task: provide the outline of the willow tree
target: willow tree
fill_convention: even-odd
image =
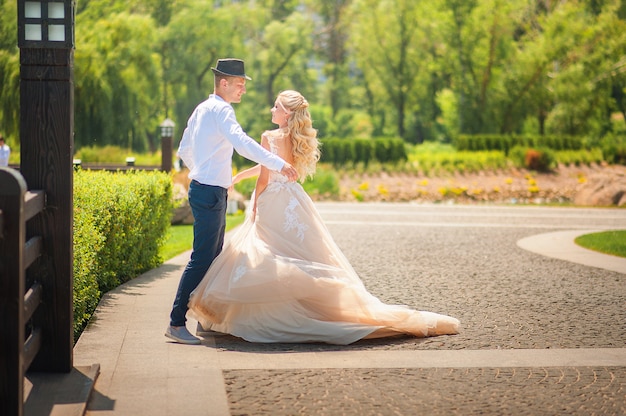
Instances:
[[[86,145],[114,145],[138,151],[144,151],[148,148],[150,136],[154,134],[159,122],[160,68],[158,57],[155,53],[154,22],[148,15],[120,12],[92,22],[78,14],[76,28],[77,46],[75,54],[75,142],[77,148]]]

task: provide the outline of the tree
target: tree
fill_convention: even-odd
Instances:
[[[555,132],[563,132],[574,135],[582,135],[590,133],[597,138],[612,131],[611,115],[615,112],[624,112],[623,94],[626,86],[626,21],[617,14],[623,6],[620,1],[597,1],[586,9],[563,5],[563,21],[567,21],[562,34],[563,38],[568,40],[562,56],[558,61],[559,66],[553,77],[553,86],[555,105],[548,119],[548,127]],[[626,127],[623,119],[622,128]]]
[[[611,130],[610,116],[612,112],[619,111],[619,103],[611,99],[612,91],[623,89],[624,81],[623,58],[626,52],[625,21],[618,16],[619,1],[608,1],[587,6],[583,3],[559,3],[546,8],[541,2],[526,10],[526,18],[518,27],[519,37],[515,45],[516,51],[508,65],[514,69],[507,75],[507,86],[512,95],[510,101],[502,106],[502,131],[508,126],[518,128],[529,116],[537,119],[537,134],[554,133],[582,135],[591,133],[600,136]]]
[[[274,20],[264,28],[262,36],[258,42],[260,50],[255,59],[255,64],[259,78],[262,78],[265,88],[265,105],[272,108],[279,89],[302,89],[292,81],[298,73],[305,72],[304,80],[311,81],[306,75],[306,65],[311,53],[311,27],[310,20],[300,13],[294,12],[283,22]],[[307,91],[301,91],[304,95]]]
[[[3,0],[0,6],[0,131],[6,138],[13,137],[19,138],[19,114],[20,90],[19,85],[20,75],[19,52],[17,45],[17,2],[9,0]]]
[[[311,65],[313,57],[311,40],[313,27],[310,17],[299,11],[294,11],[284,20],[272,19],[262,13],[257,13],[253,23],[249,27],[249,39],[246,43],[246,68],[250,68],[253,80],[247,84],[248,93],[237,109],[237,116],[244,129],[253,137],[260,138],[262,131],[276,127],[271,122],[270,110],[279,92],[288,89],[299,90],[312,104],[317,102],[318,92],[317,69]]]
[[[350,18],[352,23],[350,33],[352,52],[362,74],[372,106],[371,113],[373,119],[378,118],[378,123],[383,123],[387,114],[396,120],[395,133],[402,137],[406,137],[406,128],[405,121],[408,108],[416,103],[416,93],[419,87],[415,82],[420,73],[427,72],[425,62],[428,58],[423,49],[418,46],[426,42],[420,29],[425,23],[422,18],[422,3],[414,0],[355,0],[352,6]],[[395,110],[390,112],[384,107],[387,102]]]
[[[160,70],[158,57],[155,53],[154,22],[149,16],[128,14],[124,12],[109,16],[104,20],[77,25],[76,36],[79,40],[75,54],[75,139],[76,147],[95,144],[102,145],[111,144],[138,151],[146,151],[149,137],[153,135],[159,122],[159,86]],[[156,145],[153,138],[152,149]]]
[[[328,102],[332,111],[332,116],[334,120],[341,109],[348,109],[356,105],[351,101],[350,89],[349,56],[347,45],[349,21],[346,17],[351,0],[323,0],[309,2],[312,11],[315,15],[320,17],[320,22],[316,25],[313,35],[313,46],[315,54],[321,61],[323,74],[326,78],[325,85],[328,97]]]
[[[242,57],[253,80],[247,84],[248,93],[237,109],[237,116],[244,129],[254,137],[270,127],[269,109],[280,89],[298,89],[308,98],[324,136],[402,136],[406,141],[445,140],[458,133],[552,133],[585,135],[596,138],[626,130],[626,123],[614,114],[626,114],[626,2],[619,0],[567,1],[527,0],[444,0],[438,3],[416,0],[260,0],[253,2],[219,0],[207,3],[194,0],[84,0],[76,5],[75,106],[75,146],[113,144],[138,151],[158,148],[157,127],[166,116],[173,119],[181,131],[193,108],[213,91],[212,68],[221,57]],[[0,0],[0,130],[19,138],[19,51],[16,45],[16,2]]]
[[[468,134],[496,132],[500,127],[498,114],[502,105],[509,101],[510,93],[505,81],[507,71],[515,71],[515,63],[510,56],[513,51],[513,31],[517,26],[521,1],[486,0],[482,1],[446,0],[445,4],[449,15],[445,43],[449,46],[446,61],[450,70],[450,87],[455,93],[457,97],[459,132]]]
[[[251,11],[239,4],[231,4],[215,8],[209,2],[186,2],[175,10],[169,23],[163,31],[161,38],[161,49],[165,62],[164,83],[171,93],[166,108],[173,107],[173,119],[182,130],[189,116],[197,104],[206,99],[213,90],[213,73],[210,68],[215,66],[218,58],[233,57],[244,57],[246,34],[251,23]],[[232,30],[237,27],[242,30]]]

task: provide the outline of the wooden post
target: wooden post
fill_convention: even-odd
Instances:
[[[47,197],[46,210],[27,224],[27,235],[43,235],[43,254],[41,259],[30,267],[27,273],[27,281],[39,281],[43,287],[43,304],[33,316],[33,323],[42,329],[42,348],[29,369],[37,371],[70,372],[73,365],[73,153],[74,105],[73,63],[73,48],[20,48],[20,100],[21,163],[20,170],[30,189],[44,190]]]
[[[162,171],[167,172],[167,173],[171,172],[173,166],[172,161],[173,154],[172,145],[173,147],[172,141],[172,137],[162,137]]]

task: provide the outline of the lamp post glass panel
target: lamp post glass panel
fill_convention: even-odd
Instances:
[[[175,124],[171,119],[167,118],[162,122],[160,126],[161,130],[161,136],[162,138],[169,137],[173,137],[173,132],[175,125]]]
[[[175,124],[171,119],[167,118],[160,124],[162,147],[162,170],[166,172],[171,171],[172,167],[172,154],[173,136]]]
[[[73,48],[74,44],[74,32],[73,28],[74,18],[74,1],[24,1],[20,0],[18,3],[18,43],[20,48]]]

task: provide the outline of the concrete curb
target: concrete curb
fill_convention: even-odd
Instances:
[[[607,230],[569,230],[567,231],[560,231],[536,235],[519,240],[516,244],[521,248],[539,254],[550,257],[585,265],[604,269],[626,274],[626,258],[600,253],[586,249],[578,245],[574,242],[577,237],[583,235]]]

